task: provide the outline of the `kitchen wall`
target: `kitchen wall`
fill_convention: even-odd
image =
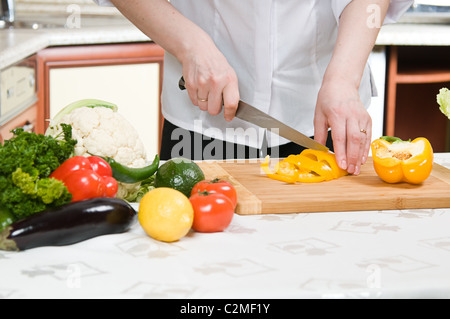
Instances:
[[[87,15],[118,15],[120,14],[116,8],[110,7],[101,7],[97,5],[91,0],[16,0],[16,10],[18,14],[23,13],[29,14],[36,13],[36,14],[43,13],[65,13],[69,11],[75,4],[79,8],[81,13]]]

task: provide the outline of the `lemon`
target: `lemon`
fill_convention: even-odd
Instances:
[[[138,219],[140,224],[146,233],[151,237],[157,240],[165,242],[174,242],[185,236],[191,228],[193,221],[194,214],[192,205],[187,197],[179,191],[172,188],[160,187],[152,190],[144,195],[139,204]]]

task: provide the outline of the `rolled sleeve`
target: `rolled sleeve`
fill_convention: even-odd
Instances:
[[[332,0],[331,3],[333,13],[337,22],[339,23],[339,20],[342,13],[345,8],[352,0]]]
[[[97,5],[102,6],[115,6],[108,0],[93,0]]]
[[[384,24],[391,24],[397,22],[400,17],[409,9],[414,2],[414,0],[391,0],[389,8],[386,17],[384,21]]]
[[[395,23],[411,6],[414,2],[414,0],[391,0],[384,22],[384,24],[388,24]],[[331,0],[332,10],[337,22],[339,23],[339,19],[341,15],[345,8],[353,0]]]

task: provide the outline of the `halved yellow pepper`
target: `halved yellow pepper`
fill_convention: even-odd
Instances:
[[[333,153],[308,149],[297,155],[290,155],[275,165],[275,170],[271,171],[268,167],[270,158],[268,155],[265,160],[261,165],[262,169],[267,175],[270,178],[291,183],[299,182],[306,183],[314,183],[331,180],[348,174],[346,171],[340,169],[337,164]]]
[[[407,182],[413,184],[418,184],[426,180],[429,176],[431,172],[433,163],[433,150],[429,141],[425,138],[421,137],[417,138],[412,141],[402,141],[401,139],[393,137],[382,137],[371,142],[372,155],[374,168],[378,176],[385,182],[390,183]]]

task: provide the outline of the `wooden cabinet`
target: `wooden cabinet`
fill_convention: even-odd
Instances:
[[[153,43],[93,45],[53,47],[42,50],[37,54],[38,72],[38,94],[39,106],[37,132],[44,132],[48,124],[48,119],[52,118],[61,108],[77,100],[92,98],[103,100],[117,104],[120,112],[137,130],[145,146],[149,156],[153,157],[155,153],[159,152],[162,123],[162,117],[160,109],[160,98],[163,69],[163,56],[164,52],[161,47]]]
[[[450,151],[450,127],[449,120],[440,112],[436,97],[442,87],[450,87],[450,47],[416,46],[391,46],[389,52],[386,99],[385,135],[394,136],[406,139],[423,136],[428,138],[436,152]]]

